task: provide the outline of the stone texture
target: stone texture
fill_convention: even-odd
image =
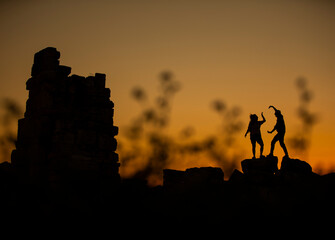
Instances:
[[[312,168],[307,162],[297,159],[292,159],[287,157],[283,157],[281,165],[281,169],[279,171],[278,176],[284,181],[288,182],[307,181],[307,182],[312,181],[313,181],[320,176],[319,175],[315,173],[312,172]]]
[[[278,158],[275,156],[267,156],[269,157],[265,157],[258,159],[246,159],[241,162],[241,164],[242,170],[246,177],[247,181],[253,184],[261,184],[266,185],[274,183],[275,179],[275,174],[278,170],[277,163],[278,165]]]
[[[292,159],[287,157],[283,157],[280,171],[283,172],[291,172],[293,173],[307,175],[312,174],[312,168],[307,162],[297,159]]]
[[[115,152],[117,145],[115,137],[118,133],[118,128],[113,126],[114,104],[110,99],[110,89],[105,87],[106,75],[98,72],[95,76],[84,77],[76,75],[69,76],[72,68],[65,66],[59,65],[60,54],[55,48],[49,47],[35,54],[31,75],[26,84],[26,88],[29,92],[24,118],[18,121],[18,134],[16,148],[12,153],[12,164],[21,182],[41,186],[48,189],[65,189],[69,192],[73,191],[74,186],[88,190],[84,184],[93,183],[91,190],[100,186],[110,190],[120,182],[119,170],[118,156]]]
[[[278,158],[276,156],[272,156],[272,157],[269,156],[267,157],[256,159],[246,159],[241,162],[242,169],[243,173],[248,174],[252,174],[265,173],[274,174],[277,170],[278,172],[278,165],[277,167],[278,162]]]

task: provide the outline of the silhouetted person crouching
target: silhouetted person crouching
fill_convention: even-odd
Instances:
[[[248,128],[245,134],[245,138],[250,131],[250,138],[252,145],[253,160],[254,158],[255,160],[255,153],[256,141],[260,146],[260,157],[264,156],[263,155],[264,144],[262,139],[261,134],[260,128],[261,126],[266,120],[264,117],[263,113],[261,114],[263,119],[262,121],[258,121],[258,116],[255,114],[251,114],[250,116],[250,120]]]
[[[272,131],[268,131],[269,134],[273,133],[276,129],[277,133],[274,137],[271,143],[271,148],[269,156],[273,156],[274,148],[277,141],[279,141],[280,145],[282,148],[284,152],[286,157],[290,157],[288,155],[287,149],[284,142],[284,138],[286,130],[284,119],[282,113],[281,115],[281,111],[276,109],[274,106],[269,106],[269,108],[273,108],[275,111],[275,115],[277,118],[277,122]]]

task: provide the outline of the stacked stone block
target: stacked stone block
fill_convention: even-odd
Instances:
[[[117,145],[115,137],[118,133],[118,128],[113,125],[114,105],[110,98],[110,89],[105,87],[106,74],[97,73],[93,76],[85,77],[74,75],[69,76],[71,72],[71,67],[59,65],[60,53],[54,48],[48,47],[35,54],[31,77],[26,83],[26,87],[29,92],[24,118],[18,121],[18,133],[16,149],[12,154],[12,163],[20,179],[27,183],[61,191],[71,191],[77,188],[89,189],[93,191],[101,191],[101,187],[106,191],[119,183],[120,178],[118,171],[119,167],[118,156],[115,152]]]

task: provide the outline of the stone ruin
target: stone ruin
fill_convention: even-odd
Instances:
[[[26,88],[29,92],[29,98],[26,104],[26,111],[24,117],[18,121],[18,131],[16,148],[12,153],[12,163],[20,182],[58,193],[71,194],[79,189],[90,194],[94,191],[107,192],[119,184],[120,179],[119,172],[118,154],[116,153],[117,143],[115,137],[118,133],[118,127],[113,126],[114,104],[110,99],[111,90],[105,87],[106,74],[97,73],[93,76],[84,77],[76,75],[69,76],[72,68],[59,64],[60,53],[55,48],[49,47],[36,53],[34,57],[34,63],[32,67],[31,76],[26,83]]]

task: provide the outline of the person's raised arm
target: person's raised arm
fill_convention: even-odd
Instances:
[[[269,109],[272,108],[276,111],[278,110],[273,106],[271,105],[270,104]]]

